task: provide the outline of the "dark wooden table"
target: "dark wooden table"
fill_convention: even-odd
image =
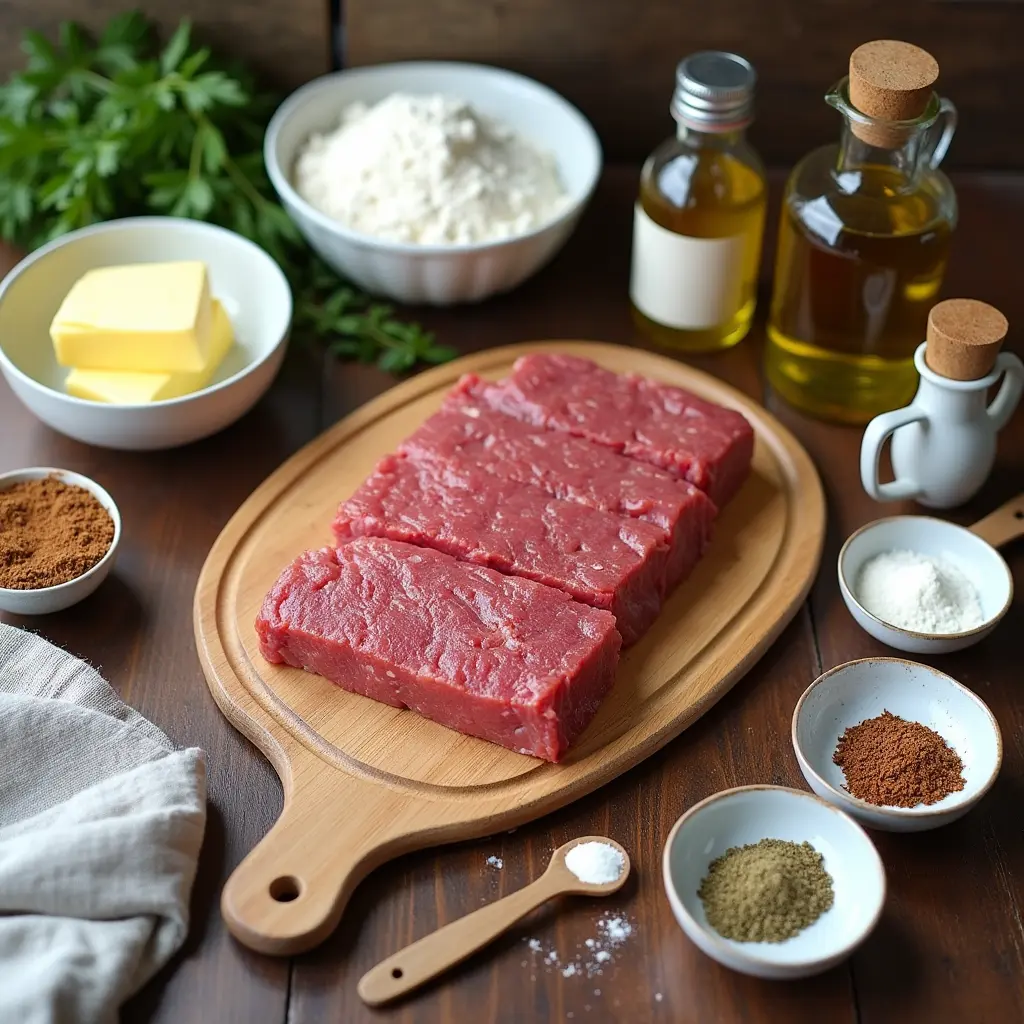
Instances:
[[[660,860],[665,836],[680,813],[716,790],[753,782],[805,787],[789,742],[790,717],[798,695],[820,671],[852,658],[891,653],[857,628],[841,603],[834,563],[841,541],[859,524],[901,509],[876,505],[860,489],[857,467],[860,431],[806,420],[767,395],[760,374],[760,330],[733,351],[693,361],[763,401],[802,439],[822,473],[829,504],[829,535],[820,573],[810,601],[753,671],[701,720],[647,762],[579,803],[508,835],[404,857],[374,873],[357,891],[335,936],[313,953],[286,962],[252,954],[231,940],[219,917],[218,898],[224,879],[273,822],[281,807],[280,786],[270,766],[219,714],[207,690],[191,637],[193,587],[207,551],[231,513],[263,478],[302,444],[392,382],[376,369],[327,363],[313,351],[294,349],[270,395],[240,423],[206,442],[166,453],[126,454],[85,447],[53,433],[32,418],[0,383],[0,471],[31,465],[56,465],[89,474],[111,490],[124,515],[125,535],[116,573],[89,602],[48,619],[14,620],[97,665],[124,698],[181,744],[200,745],[208,752],[209,821],[192,902],[193,924],[185,949],[126,1008],[123,1020],[257,1024],[386,1021],[459,1023],[532,1021],[713,1022],[1007,1022],[1024,1020],[1024,699],[1021,597],[997,632],[975,649],[933,660],[984,697],[1002,726],[1006,757],[998,783],[976,811],[944,830],[916,835],[873,834],[888,871],[889,898],[878,929],[849,962],[815,979],[794,983],[766,983],[728,972],[696,950],[676,925],[661,887]],[[471,309],[422,312],[422,319],[463,351],[536,338],[586,338],[636,344],[626,299],[631,208],[636,170],[609,170],[578,233],[558,261],[518,292]],[[417,998],[387,1012],[370,1012],[355,995],[356,980],[377,960],[417,937],[536,877],[554,846],[587,832],[610,834],[630,849],[637,875],[621,894],[599,904],[577,901],[543,911],[517,932]],[[1024,348],[1024,284],[1019,253],[1024,231],[1024,177],[977,175],[957,179],[963,209],[945,294],[978,297],[998,305],[1011,320],[1012,348]],[[537,962],[524,941],[528,936],[570,955],[608,911],[628,917],[635,931],[597,978],[568,977]],[[998,466],[978,498],[951,518],[968,524],[1024,488],[1024,411],[1019,411],[1000,439]],[[1024,584],[1024,542],[1006,552],[1019,585]],[[501,871],[486,865],[490,854],[503,858]]]

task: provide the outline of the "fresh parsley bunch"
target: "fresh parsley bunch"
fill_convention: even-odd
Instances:
[[[286,270],[297,296],[297,325],[327,338],[330,349],[338,356],[372,362],[393,373],[408,370],[418,362],[441,363],[457,354],[419,326],[394,320],[393,311],[343,283],[312,253],[275,197],[265,173],[261,150],[265,127],[278,98],[260,89],[244,69],[218,63],[208,49],[193,45],[190,22],[184,20],[162,49],[150,22],[137,11],[115,16],[96,39],[73,21],[62,24],[55,44],[36,31],[24,34],[27,68],[0,87],[0,236],[28,249],[67,232],[106,219],[153,212],[210,221],[240,233],[265,248]]]

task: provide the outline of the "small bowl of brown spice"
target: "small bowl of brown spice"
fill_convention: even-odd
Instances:
[[[999,727],[990,710],[977,695],[949,676],[930,667],[898,658],[870,658],[843,664],[820,675],[804,693],[796,707],[792,724],[792,741],[803,774],[815,793],[871,828],[889,831],[922,831],[950,823],[968,813],[993,785],[1002,763],[1002,743]]]
[[[0,475],[0,610],[21,615],[39,615],[63,610],[89,596],[107,576],[114,562],[121,532],[121,518],[112,497],[92,479],[61,469],[38,467]]]

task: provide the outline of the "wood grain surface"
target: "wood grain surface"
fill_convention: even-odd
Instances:
[[[221,904],[231,932],[250,948],[277,955],[304,952],[321,942],[337,924],[353,886],[371,869],[402,852],[517,826],[578,798],[627,770],[668,742],[720,699],[762,655],[799,610],[816,575],[825,526],[824,498],[814,466],[792,436],[747,396],[682,363],[632,348],[589,342],[549,341],[507,346],[468,356],[397,386],[334,426],[282,466],[246,501],[215,543],[196,586],[195,637],[211,691],[225,715],[271,759],[282,780],[286,799],[280,822],[231,876]],[[302,551],[323,546],[339,502],[354,492],[382,457],[421,426],[464,372],[495,380],[508,376],[517,357],[536,351],[558,351],[589,359],[614,372],[637,372],[742,411],[756,432],[750,478],[716,519],[712,545],[691,576],[667,600],[655,624],[620,659],[614,686],[586,731],[557,766],[448,729],[425,718],[342,690],[326,680],[291,667],[270,665],[261,656],[253,623],[278,574]]]
[[[580,107],[593,121],[610,158],[641,160],[674,129],[668,113],[677,61],[701,49],[730,49],[750,59],[758,72],[757,119],[750,134],[768,163],[790,163],[838,136],[839,116],[825,105],[821,97],[846,72],[851,50],[869,39],[892,38],[910,41],[931,51],[940,64],[939,92],[956,103],[962,119],[948,159],[951,166],[1024,168],[1024,134],[1005,129],[1024,122],[1024,94],[1018,85],[1024,60],[1024,3],[983,0],[834,0],[824,3],[790,0],[639,0],[627,4],[584,0],[346,0],[346,64],[356,65],[406,59],[468,60],[507,66],[551,85]]]
[[[993,1024],[1024,1020],[1024,830],[1024,692],[1021,688],[1020,637],[1024,624],[1024,543],[1004,549],[1018,585],[1016,603],[993,635],[971,650],[930,660],[978,692],[999,720],[1005,743],[1003,772],[977,810],[947,828],[911,836],[872,834],[888,871],[889,899],[878,930],[850,961],[819,978],[793,984],[761,982],[726,971],[699,953],[678,929],[660,885],[660,854],[672,822],[697,800],[731,785],[766,782],[805,788],[788,739],[795,700],[819,671],[852,658],[890,653],[856,626],[842,603],[833,566],[843,539],[864,522],[914,506],[880,506],[865,496],[858,481],[859,430],[810,421],[766,395],[760,376],[761,328],[730,353],[691,361],[766,403],[808,448],[823,478],[830,512],[826,552],[810,602],[754,669],[698,723],[643,764],[572,806],[508,834],[403,857],[372,874],[353,894],[344,926],[316,951],[288,962],[251,954],[227,936],[216,901],[227,876],[277,818],[283,798],[271,765],[220,715],[206,687],[191,635],[191,599],[209,547],[240,503],[286,456],[392,382],[372,367],[322,365],[313,354],[295,349],[272,392],[247,418],[217,437],[171,453],[143,455],[104,452],[57,437],[33,419],[0,382],[0,471],[45,463],[92,474],[113,493],[125,518],[125,538],[116,574],[87,603],[47,619],[16,620],[100,667],[122,696],[178,741],[205,747],[210,771],[210,820],[193,899],[193,927],[183,952],[124,1010],[124,1022],[276,1024],[462,1024],[549,1021],[680,1024],[740,1021],[758,1024],[931,1024],[948,1021]],[[637,167],[609,169],[577,234],[553,265],[517,292],[475,308],[422,312],[422,319],[465,352],[540,337],[590,337],[625,343],[635,340],[626,298],[632,206]],[[360,975],[405,944],[539,876],[555,846],[586,833],[610,835],[630,850],[635,876],[620,893],[593,904],[578,898],[544,908],[525,925],[405,1003],[384,1011],[367,1010],[355,991]],[[962,210],[944,296],[975,296],[997,305],[1011,320],[1009,349],[1024,353],[1024,295],[1018,251],[1024,231],[1024,176],[972,175],[955,178]],[[627,916],[635,931],[596,978],[567,977],[535,960],[524,939],[532,937],[566,955],[594,933],[598,918],[608,912]],[[1001,437],[995,471],[979,495],[948,518],[970,524],[1020,492],[1024,473],[1024,411],[1019,410]],[[777,217],[777,188],[768,224]]]

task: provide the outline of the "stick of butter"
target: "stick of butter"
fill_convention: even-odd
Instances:
[[[82,399],[116,404],[137,405],[181,397],[206,387],[231,347],[234,339],[230,320],[220,302],[214,299],[212,303],[212,325],[207,365],[202,371],[193,373],[168,373],[122,372],[73,368],[65,383],[67,393]]]
[[[50,329],[58,364],[84,369],[145,372],[202,373],[208,364],[211,317],[211,301],[206,265],[198,260],[105,267],[91,270],[76,282],[58,310]]]

